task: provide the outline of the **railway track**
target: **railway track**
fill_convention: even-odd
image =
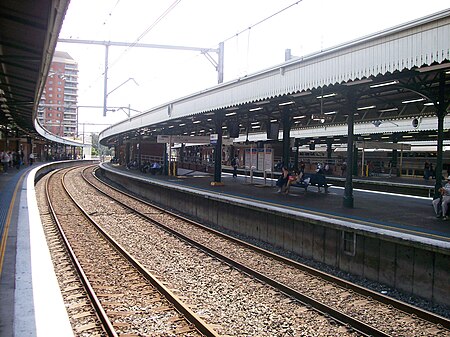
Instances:
[[[75,336],[107,336],[106,332],[98,316],[93,304],[86,291],[66,245],[52,214],[48,201],[48,196],[46,192],[47,181],[51,175],[47,175],[42,178],[36,186],[36,193],[40,215],[46,239],[51,255],[56,276],[60,286],[62,295],[71,325]]]
[[[55,222],[56,226],[47,229],[49,242],[57,241],[58,247],[51,252],[56,264],[60,263],[55,257],[66,255],[69,251],[71,263],[66,259],[63,267],[59,272],[66,280],[61,282],[63,293],[74,292],[64,299],[76,299],[76,303],[67,305],[76,336],[83,336],[85,332],[90,336],[179,336],[218,336],[212,329],[180,301],[178,297],[148,272],[135,260],[127,254],[125,250],[105,233],[70,197],[63,182],[64,177],[70,170],[54,172],[47,180],[45,187],[48,197],[47,223]],[[75,320],[82,317],[86,321],[82,324]],[[82,308],[79,312],[71,312],[71,309]],[[73,265],[78,272],[76,277],[73,273]],[[62,240],[65,244],[64,251],[60,244]]]
[[[86,179],[92,184],[100,188],[109,197],[114,199],[114,203],[122,203],[127,205],[129,212],[139,212],[141,217],[162,227],[193,245],[197,246],[208,253],[262,281],[267,283],[294,298],[320,311],[327,317],[331,317],[369,335],[378,336],[450,336],[448,320],[384,296],[322,273],[316,270],[242,242],[180,217],[166,212],[131,196],[124,196],[123,192],[107,187],[94,178],[93,174],[85,174]]]
[[[269,285],[258,280],[205,252],[178,238],[119,204],[104,195],[100,195],[79,178],[72,170],[67,176],[66,181],[73,185],[69,189],[71,194],[76,194],[83,206],[104,228],[109,233],[137,259],[162,281],[181,296],[187,304],[222,336],[364,336],[368,335],[300,301]]]
[[[92,232],[69,232],[72,239],[82,243],[82,247],[90,247],[88,251],[80,254],[85,264],[87,279],[94,285],[101,284],[97,291],[100,295],[99,302],[120,304],[119,310],[108,307],[104,310],[114,329],[118,329],[121,336],[137,336],[170,335],[179,335],[186,329],[186,336],[191,336],[193,326],[187,323],[177,330],[172,327],[165,330],[157,330],[155,326],[139,330],[150,320],[155,320],[162,324],[157,316],[136,309],[136,303],[129,309],[123,310],[124,298],[135,291],[135,301],[145,300],[138,290],[142,288],[141,282],[129,289],[124,279],[129,279],[129,270],[103,250],[97,240],[91,242],[87,240],[101,231],[110,234],[114,252],[118,249],[126,250],[144,270],[149,270],[159,283],[167,287],[182,300],[185,307],[207,324],[213,334],[225,336],[361,336],[449,336],[449,320],[422,311],[347,283],[310,268],[260,249],[145,203],[103,184],[94,177],[91,167],[84,175],[91,185],[79,178],[81,169],[71,170],[65,173],[67,188],[80,205],[100,227]],[[99,283],[96,273],[104,263],[111,268],[101,274],[109,275],[116,274],[123,276],[111,283],[122,285],[116,290],[112,290],[109,278]],[[68,215],[62,216],[71,230],[78,229],[78,217],[71,205]],[[56,192],[56,213],[62,215],[67,208],[67,202]],[[87,331],[100,320],[78,325],[79,330]],[[103,196],[93,189],[93,184],[103,190]],[[132,321],[140,322],[139,327],[133,330]],[[85,302],[78,293],[71,296]],[[75,317],[89,317],[83,311]],[[94,337],[107,334],[95,332]],[[64,255],[59,248],[57,254]],[[74,251],[81,248],[75,245]]]

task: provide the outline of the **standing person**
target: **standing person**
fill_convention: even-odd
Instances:
[[[305,173],[305,164],[303,160],[300,162],[300,173],[304,173],[303,174]]]
[[[10,157],[10,152],[4,151],[3,154],[1,161],[2,161],[3,169],[3,171],[6,175],[8,170],[8,169],[10,165],[11,155]]]
[[[3,172],[6,173],[7,173],[7,169],[8,163],[6,159],[7,155],[7,152],[5,151],[1,151],[0,154],[0,160],[3,168]]]
[[[34,158],[34,154],[31,152],[29,156],[29,164],[30,166],[33,165]]]
[[[326,162],[324,169],[325,174],[330,174],[330,165],[327,163]]]
[[[16,169],[20,169],[20,157],[18,152],[14,151],[12,153],[12,158],[13,158],[12,162],[14,167],[16,167]]]
[[[450,201],[450,177],[447,178],[447,183],[441,188],[439,190],[441,197],[433,200],[432,203],[433,206],[437,217],[443,216],[443,220],[448,220],[447,213]],[[442,215],[441,213],[442,210]]]
[[[239,161],[237,153],[234,158],[231,160],[231,164],[233,168],[233,177],[237,177],[237,170],[239,165]]]
[[[345,176],[346,174],[347,165],[346,161],[344,161],[341,166],[341,176]]]
[[[430,175],[430,166],[428,162],[429,161],[425,161],[424,166],[424,179],[428,180]]]
[[[433,179],[435,179],[435,173],[434,168],[432,163],[430,163],[429,168],[429,176]]]
[[[12,167],[12,161],[13,159],[12,152],[10,151],[7,152],[7,158],[6,156],[7,162],[8,167]]]

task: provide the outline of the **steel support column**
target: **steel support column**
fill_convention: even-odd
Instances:
[[[283,165],[289,169],[290,155],[290,142],[291,120],[290,111],[288,108],[284,108],[282,112],[283,134],[283,157],[282,161]]]
[[[437,100],[438,101],[434,100],[434,102],[437,107],[438,128],[437,151],[436,174],[435,185],[434,198],[439,197],[439,190],[442,186],[442,178],[443,156],[443,146],[444,132],[443,134],[444,126],[444,120],[446,113],[447,106],[447,102],[445,102],[445,72],[441,72],[439,80],[439,92]]]
[[[223,116],[221,115],[217,115],[215,119],[216,132],[217,136],[217,142],[214,149],[214,181],[210,184],[215,185],[222,185],[221,180],[221,172],[222,164],[221,166],[222,152],[222,140],[223,132],[222,128],[223,120]]]
[[[391,158],[391,170],[395,170],[395,175],[398,177],[400,177],[401,173],[398,167],[398,151],[397,149],[393,149],[392,151]],[[393,144],[398,144],[398,142],[401,136],[397,133],[396,132],[393,136],[392,140]]]
[[[346,159],[348,167],[346,171],[346,178],[344,195],[343,200],[343,207],[353,208],[354,202],[353,195],[353,191],[352,180],[353,170],[354,132],[354,115],[356,108],[357,97],[349,92],[347,95],[347,101],[348,117],[347,121],[348,127],[347,157]]]
[[[137,148],[138,162],[139,169],[141,166],[141,149],[142,141],[142,137],[140,134],[138,137],[138,143],[136,144]]]
[[[127,143],[125,147],[125,165],[127,165],[130,161],[130,143]]]
[[[299,160],[299,152],[300,140],[301,139],[297,138],[295,140],[295,149],[296,149],[294,157],[294,170],[298,172],[299,170],[298,164]]]
[[[329,164],[332,158],[333,149],[332,148],[333,141],[330,139],[328,139],[326,144],[327,146],[327,151],[326,149],[327,155],[328,164]]]

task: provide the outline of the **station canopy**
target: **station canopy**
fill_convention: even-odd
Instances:
[[[0,1],[0,8],[0,125],[5,127],[16,136],[29,136],[40,137],[35,128],[35,120],[38,106],[57,41],[57,37],[62,26],[63,19],[69,4],[68,0],[35,0],[31,1]]]
[[[224,137],[233,137],[235,141],[280,139],[285,115],[288,114],[291,126],[291,136],[306,142],[327,143],[332,138],[333,143],[346,143],[349,95],[357,98],[354,108],[355,135],[372,140],[391,141],[400,134],[408,136],[413,135],[414,140],[435,141],[437,134],[437,108],[442,92],[447,113],[450,91],[450,9],[310,55],[293,59],[269,69],[224,83],[204,91],[164,104],[105,129],[100,136],[102,144],[111,146],[138,137],[152,141],[159,135],[173,135],[206,136],[217,133],[217,126],[222,127]],[[445,139],[449,139],[450,122],[445,119]]]

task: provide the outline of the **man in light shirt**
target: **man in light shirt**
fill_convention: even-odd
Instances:
[[[434,209],[438,218],[439,216],[440,218],[441,214],[439,208],[439,204],[441,201],[442,208],[442,212],[443,220],[447,220],[448,219],[447,214],[446,216],[449,207],[450,201],[450,175],[447,179],[447,182],[444,187],[440,188],[439,191],[441,194],[441,198],[434,199],[432,202]]]

